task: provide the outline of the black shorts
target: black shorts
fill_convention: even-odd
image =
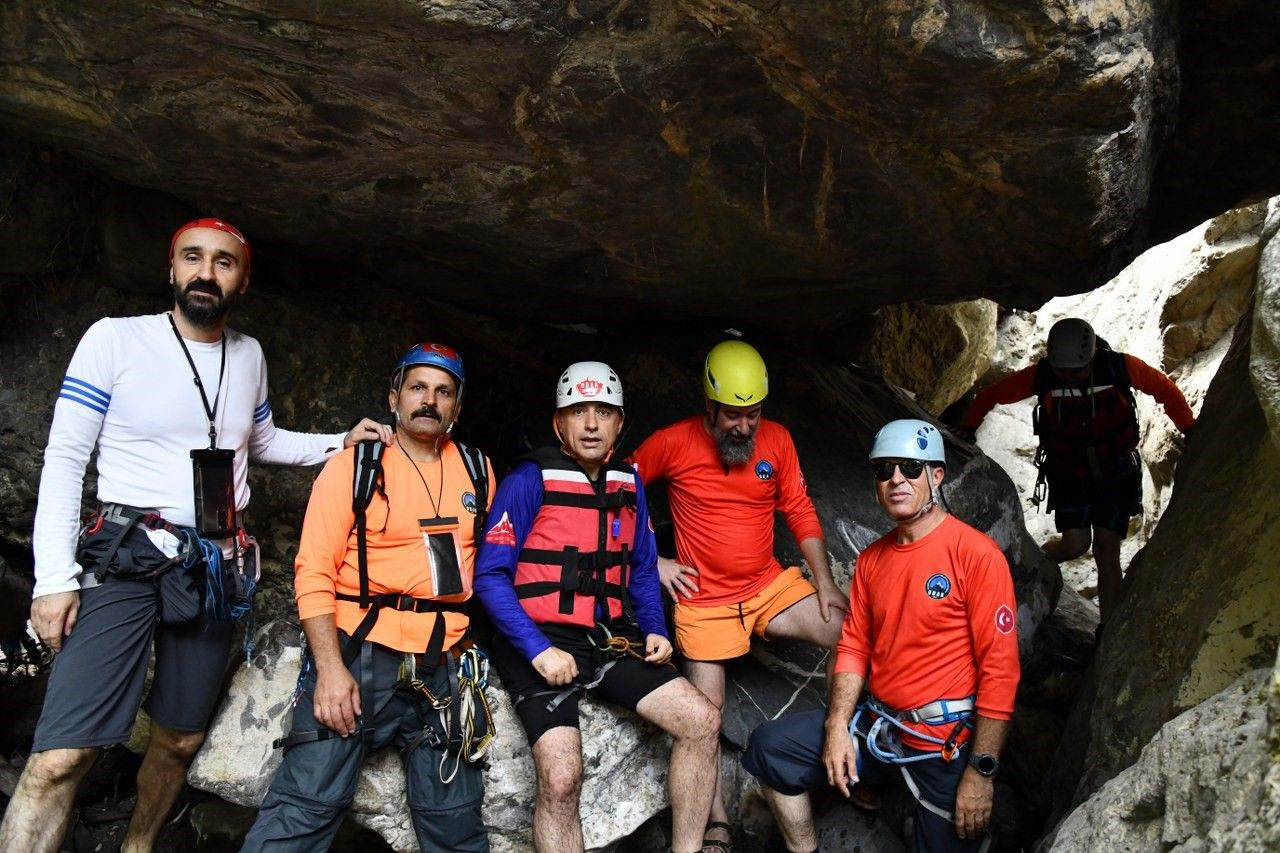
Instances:
[[[102,747],[128,741],[141,700],[153,642],[156,655],[155,672],[145,708],[155,723],[180,732],[203,732],[212,713],[226,672],[232,637],[232,623],[206,620],[203,616],[181,626],[158,623],[156,586],[149,580],[109,580],[99,586],[81,591],[77,622],[54,659],[43,707],[34,737],[32,752],[60,748]]]
[[[578,727],[580,689],[569,693],[554,709],[548,710],[548,705],[564,688],[553,688],[503,636],[495,635],[491,656],[491,662],[512,698],[530,744],[534,744],[546,731],[559,726]],[[600,698],[629,710],[634,710],[641,700],[660,687],[681,676],[671,664],[656,666],[623,654],[591,691]],[[554,646],[573,655],[579,668],[578,682],[584,684],[593,681],[604,661],[588,639],[587,630],[579,626],[544,624],[538,627]],[[634,626],[624,630],[615,625],[610,627],[615,635],[625,636],[634,642],[643,645],[643,639]]]
[[[1141,513],[1142,485],[1142,473],[1139,467],[1130,472],[1103,480],[1092,480],[1068,471],[1050,469],[1045,472],[1049,490],[1049,509],[1055,510],[1055,527],[1060,532],[1072,529],[1099,527],[1116,532],[1123,538],[1127,532],[1130,518]]]

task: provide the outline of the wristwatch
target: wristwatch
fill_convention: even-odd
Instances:
[[[976,770],[981,775],[985,777],[993,777],[999,769],[999,763],[995,755],[984,753],[976,753],[969,756],[967,763]]]

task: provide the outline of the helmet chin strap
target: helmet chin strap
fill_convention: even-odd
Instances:
[[[921,519],[935,508],[941,506],[938,501],[938,492],[935,488],[934,482],[931,475],[932,471],[932,467],[927,462],[925,465],[925,473],[929,486],[929,500],[925,502],[917,512],[903,522],[909,524]]]

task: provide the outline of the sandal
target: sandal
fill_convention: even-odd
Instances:
[[[710,821],[705,827],[702,850],[706,853],[710,851],[714,853],[730,853],[732,846],[733,829],[731,825],[723,821]],[[712,831],[724,831],[729,837],[728,841],[705,837]]]

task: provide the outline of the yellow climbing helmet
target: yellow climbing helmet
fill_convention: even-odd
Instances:
[[[755,348],[740,340],[728,340],[716,345],[709,353],[704,366],[703,379],[704,391],[707,398],[720,404],[738,407],[753,406],[762,402],[768,394],[768,374],[763,360]]]

